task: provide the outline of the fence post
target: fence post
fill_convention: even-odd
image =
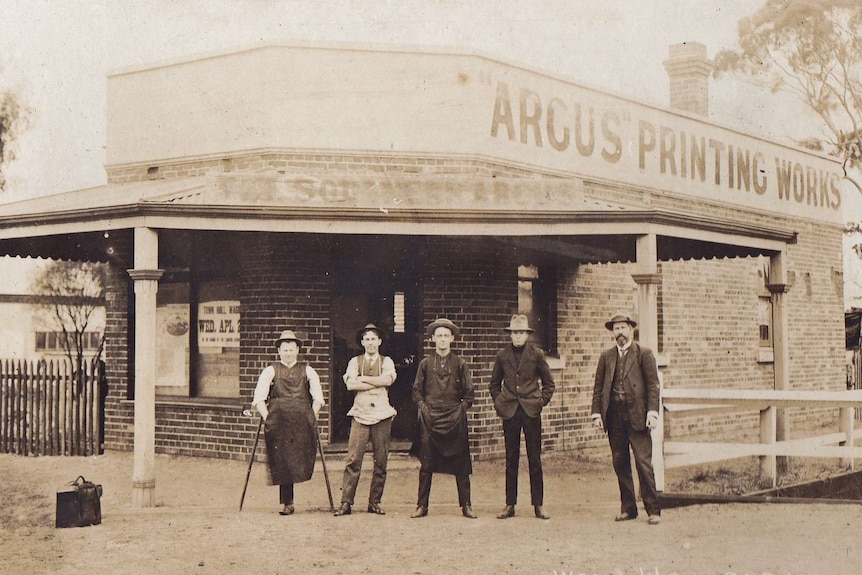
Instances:
[[[658,417],[658,423],[656,428],[651,433],[653,452],[652,460],[654,469],[654,475],[657,491],[662,492],[665,490],[665,475],[664,454],[663,450],[664,442],[664,423],[665,417],[662,397],[663,383],[663,379],[659,373],[659,394]]]
[[[773,405],[768,407],[760,411],[760,444],[776,444],[776,430],[777,426],[776,409]],[[760,477],[761,481],[769,481],[772,487],[776,486],[776,455],[767,455],[765,456],[760,456]]]
[[[7,432],[9,420],[8,399],[9,399],[7,374],[8,372],[8,361],[2,361],[0,364],[0,452],[7,453],[7,442],[8,434]]]
[[[841,407],[839,414],[839,431],[846,434],[847,440],[839,442],[839,446],[847,446],[851,451],[854,447],[854,413],[855,409],[852,407]],[[848,458],[843,458],[839,460],[839,465],[849,466],[852,471],[854,468],[854,459],[852,455]]]

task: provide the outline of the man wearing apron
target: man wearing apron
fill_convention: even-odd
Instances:
[[[441,317],[430,324],[427,331],[436,349],[420,362],[412,390],[412,397],[418,408],[418,421],[420,437],[419,461],[420,465],[417,508],[411,517],[416,518],[427,516],[433,472],[455,475],[460,509],[464,516],[473,519],[477,517],[472,509],[470,478],[472,467],[469,445],[467,411],[475,401],[475,392],[471,380],[471,374],[464,360],[451,351],[450,346],[459,329],[453,322]]]
[[[290,330],[284,330],[275,342],[280,360],[265,368],[260,375],[255,389],[252,406],[257,409],[264,421],[265,439],[271,483],[280,487],[281,516],[294,514],[294,484],[309,480],[312,476],[316,454],[317,430],[317,416],[324,402],[319,376],[308,364],[298,364],[297,358],[303,342]]]
[[[357,332],[357,341],[365,348],[365,353],[350,360],[343,378],[348,390],[357,392],[349,416],[353,417],[348,443],[347,461],[344,473],[341,504],[334,516],[351,515],[367,441],[371,440],[374,464],[369,496],[367,512],[379,515],[385,514],[380,505],[386,479],[391,429],[396,410],[389,404],[388,389],[395,381],[397,375],[393,360],[378,353],[384,336],[383,331],[373,324],[368,324]]]

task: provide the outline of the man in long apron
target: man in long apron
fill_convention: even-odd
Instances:
[[[420,438],[419,460],[420,464],[418,498],[417,508],[411,517],[418,518],[427,516],[433,472],[455,475],[460,508],[464,516],[473,519],[477,517],[472,509],[470,479],[472,471],[466,411],[472,406],[475,396],[470,373],[465,361],[451,351],[450,346],[459,329],[450,319],[440,318],[429,324],[427,331],[435,345],[435,351],[420,362],[412,391],[413,399],[418,407],[418,419]]]
[[[284,330],[275,341],[280,360],[268,366],[260,374],[254,394],[252,405],[260,414],[264,421],[265,439],[271,483],[280,487],[281,516],[294,514],[294,484],[309,480],[312,476],[316,453],[317,429],[317,418],[324,401],[318,374],[309,365],[298,363],[297,359],[302,343],[292,330]]]

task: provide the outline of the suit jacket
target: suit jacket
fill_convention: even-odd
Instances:
[[[655,356],[651,350],[633,342],[624,360],[622,383],[626,393],[626,402],[632,428],[636,430],[645,430],[646,415],[648,411],[658,411],[660,388]],[[595,376],[591,413],[601,413],[603,423],[607,424],[607,416],[618,353],[617,347],[615,346],[601,353]]]
[[[513,417],[519,404],[523,407],[526,414],[531,417],[539,417],[543,407],[549,403],[555,389],[555,383],[543,351],[534,345],[527,342],[517,364],[513,346],[509,344],[497,353],[493,369],[489,388],[497,414],[505,420]]]

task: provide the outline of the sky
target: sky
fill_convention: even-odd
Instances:
[[[666,107],[668,83],[663,64],[670,44],[695,40],[707,45],[710,57],[720,49],[736,46],[738,19],[759,7],[759,0],[638,1],[560,0],[471,0],[302,0],[63,0],[0,0],[0,89],[11,89],[32,110],[30,125],[18,141],[17,160],[8,167],[9,188],[1,202],[105,184],[106,75],[111,70],[268,41],[319,41],[457,47],[525,64],[586,85]]]
[[[0,197],[3,202],[97,186],[105,184],[106,76],[112,70],[266,42],[319,41],[459,48],[526,65],[575,82],[654,105],[668,106],[668,80],[663,66],[670,44],[695,41],[705,44],[710,58],[723,49],[737,47],[738,20],[757,11],[764,0],[457,0],[151,0],[0,0],[0,91],[11,90],[31,111],[29,128],[18,138],[15,161],[6,167],[8,188]],[[777,98],[755,80],[726,76],[711,83],[710,120],[780,142],[807,137],[820,128],[795,103]],[[862,197],[848,200],[846,219],[860,220]]]

